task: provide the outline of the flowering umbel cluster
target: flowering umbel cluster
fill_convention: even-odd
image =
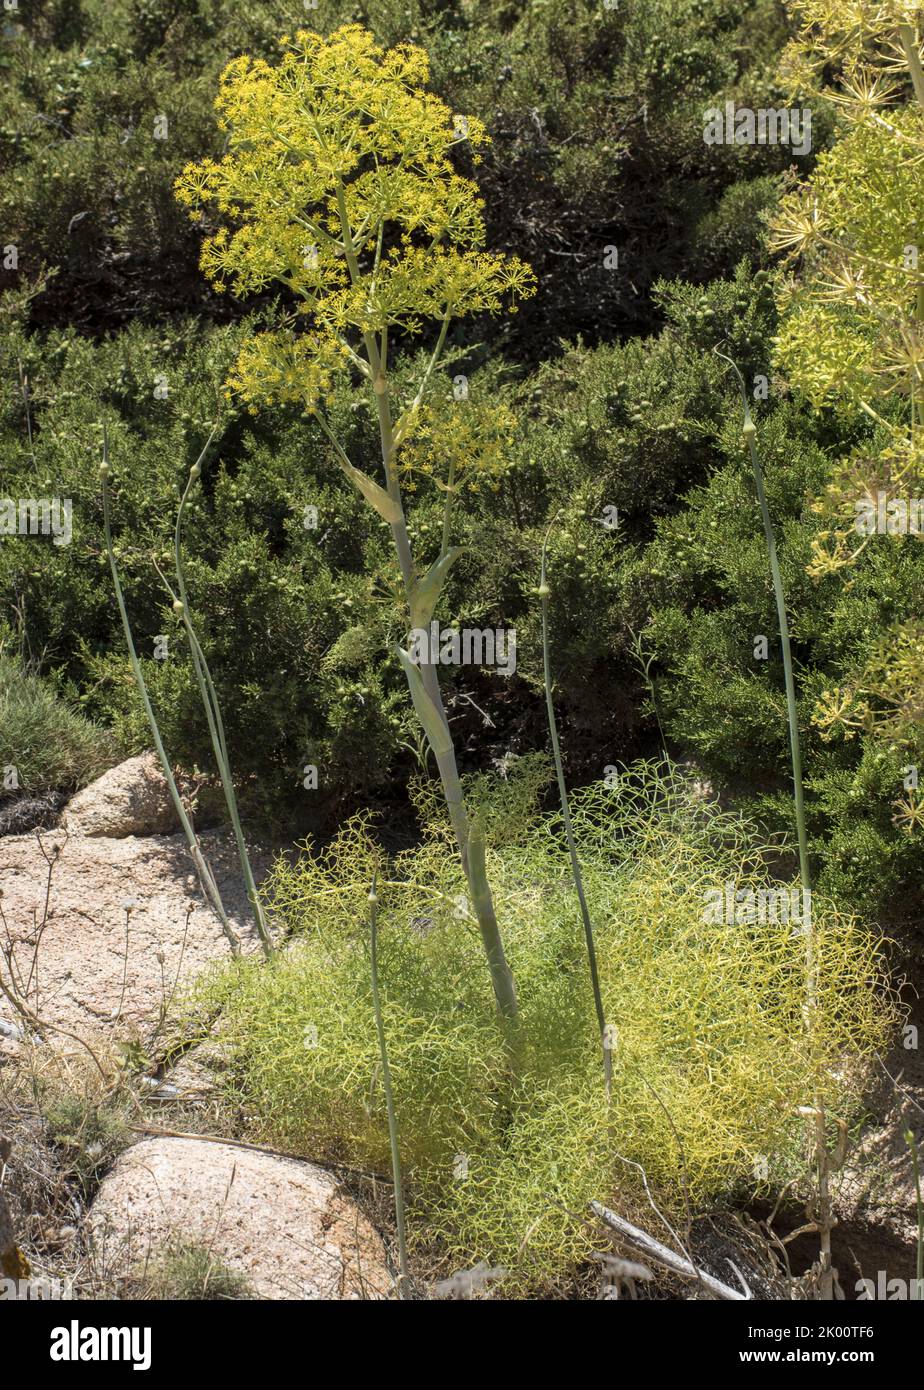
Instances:
[[[924,726],[924,624],[917,618],[894,627],[874,644],[863,666],[844,683],[823,691],[811,717],[826,742],[839,738],[850,739],[860,734],[877,736],[892,752],[902,752],[912,760],[905,772],[911,772],[921,755]],[[904,782],[904,794],[892,802],[893,823],[908,835],[924,830],[924,804],[915,775]]]
[[[854,524],[857,501],[917,485],[922,465],[920,430],[924,423],[924,78],[921,59],[923,7],[920,0],[793,0],[791,6],[802,27],[785,55],[784,68],[794,89],[833,104],[838,120],[836,143],[820,155],[811,179],[786,194],[772,226],[771,245],[785,257],[793,272],[780,295],[781,321],[776,355],[792,384],[817,407],[831,407],[850,417],[862,411],[878,425],[876,440],[837,463],[828,486],[813,508],[829,525],[814,539],[810,571],[816,579],[852,564],[869,542]]]
[[[503,400],[457,402],[445,394],[436,393],[415,412],[413,428],[409,433],[409,443],[401,450],[400,467],[404,491],[415,491],[419,478],[430,478],[443,490],[465,488],[475,492],[485,488],[495,492],[512,468],[509,452],[517,426],[516,415]],[[450,478],[444,482],[441,476],[447,457],[450,461]]]
[[[480,120],[457,116],[426,88],[430,69],[425,52],[405,43],[385,52],[361,26],[347,25],[326,38],[306,30],[282,39],[279,64],[241,56],[226,67],[216,102],[229,144],[224,159],[188,165],[176,183],[177,197],[197,215],[210,203],[228,221],[204,241],[201,266],[216,287],[244,294],[279,284],[297,294],[311,333],[279,332],[249,343],[241,354],[232,385],[246,400],[302,400],[309,410],[328,396],[332,371],[350,361],[368,375],[368,357],[358,350],[374,336],[381,343],[391,327],[417,332],[426,320],[443,321],[474,312],[499,312],[535,290],[531,269],[518,259],[486,252],[482,202],[476,185],[456,172],[449,154],[464,141],[476,152],[488,139]]]
[[[922,7],[919,1],[799,0],[792,6],[802,23],[801,33],[787,51],[785,67],[797,89],[834,103],[840,119],[839,139],[822,155],[810,180],[787,194],[772,228],[772,246],[786,256],[797,272],[783,292],[779,357],[791,380],[813,403],[855,409],[895,395],[924,402],[924,344],[919,305],[924,274],[924,84],[920,56]]]
[[[838,119],[836,143],[820,157],[810,180],[785,196],[771,238],[793,267],[793,277],[783,290],[778,356],[792,383],[816,406],[832,406],[849,416],[862,412],[876,423],[874,435],[836,464],[813,509],[826,525],[814,536],[809,573],[818,579],[854,565],[863,552],[922,538],[917,513],[924,486],[924,75],[921,56],[924,9],[921,0],[791,0],[802,28],[785,56],[794,88],[833,103]],[[924,665],[921,623],[914,621],[890,628],[850,679],[821,693],[812,716],[824,739],[875,734],[893,749],[918,747],[924,711],[921,694]],[[909,833],[924,825],[924,808],[913,791],[894,804],[895,822]]]

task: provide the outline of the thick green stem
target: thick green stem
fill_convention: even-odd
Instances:
[[[478,826],[469,829],[467,845],[462,853],[463,866],[469,885],[472,900],[492,980],[495,996],[500,1013],[509,1024],[514,1024],[519,1016],[515,982],[505,955],[502,937],[496,918],[491,890],[486,870],[484,834]],[[448,784],[444,777],[443,785],[448,799]],[[462,814],[467,819],[467,814],[463,808]],[[454,771],[455,758],[453,753],[452,758]]]
[[[438,770],[488,963],[498,1008],[507,1021],[515,1019],[518,1013],[515,984],[505,954],[486,871],[483,838],[471,830],[462,787],[435,664],[422,658],[420,668],[424,688],[447,731],[446,749],[435,750]],[[394,443],[387,395],[383,390],[377,396],[382,447],[390,496],[401,506],[400,491],[393,459]],[[400,518],[391,527],[402,571],[406,596],[409,606],[415,582],[413,559],[402,506]]]
[[[487,959],[498,1008],[506,1022],[512,1023],[518,1014],[515,983],[506,958],[485,867],[483,840],[472,836],[455,754],[435,665],[422,659],[420,667],[424,689],[447,733],[446,748],[434,751],[444,794]],[[396,462],[396,447],[385,373],[386,336],[383,331],[381,349],[373,331],[364,334],[364,345],[371,372],[378,415],[381,449],[388,494],[396,507],[396,519],[390,522],[409,610],[416,582],[415,566],[406,524]],[[336,197],[348,269],[354,286],[362,282],[342,184],[338,185]],[[448,328],[449,314],[447,309],[435,351],[427,368],[425,380],[433,371]]]

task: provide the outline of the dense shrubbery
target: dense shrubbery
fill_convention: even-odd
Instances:
[[[0,803],[20,792],[30,796],[61,789],[73,790],[101,773],[118,754],[118,744],[106,732],[86,719],[55,693],[48,683],[0,650]]]
[[[480,750],[526,752],[544,743],[536,587],[540,538],[551,516],[562,513],[550,549],[554,663],[571,772],[587,779],[658,736],[634,646],[654,657],[660,715],[674,751],[692,755],[716,781],[745,796],[776,827],[792,825],[782,682],[765,553],[738,424],[738,405],[714,346],[723,343],[748,377],[772,374],[768,350],[775,328],[772,280],[741,267],[734,278],[700,290],[676,281],[657,290],[667,327],[656,337],[592,349],[576,342],[528,376],[494,360],[470,371],[471,407],[504,399],[517,420],[504,471],[458,512],[458,542],[471,548],[451,573],[442,610],[445,622],[518,627],[518,673],[510,679],[471,669],[443,675],[454,691],[453,718]],[[187,525],[190,583],[226,716],[235,768],[266,814],[317,810],[299,775],[308,761],[321,768],[321,802],[327,809],[403,781],[410,727],[402,677],[385,653],[400,632],[386,528],[375,523],[340,475],[321,436],[295,410],[275,409],[257,418],[224,406],[225,425],[206,465],[204,490]],[[100,417],[112,419],[113,514],[128,600],[146,672],[173,757],[207,765],[207,733],[181,641],[168,662],[153,659],[154,637],[176,631],[151,558],[168,548],[181,480],[208,433],[217,389],[244,328],[210,328],[191,322],[155,332],[137,326],[98,346],[65,331],[40,339],[9,330],[2,428],[11,490],[55,491],[75,498],[75,541],[68,548],[11,536],[0,549],[3,588],[28,615],[31,647],[97,718],[113,724],[126,746],[147,746],[148,730],[127,666],[105,565],[96,466]],[[812,717],[824,692],[853,676],[887,625],[920,613],[924,573],[917,545],[896,539],[859,558],[851,585],[805,573],[818,524],[809,503],[823,488],[832,454],[861,441],[866,429],[803,413],[777,378],[762,414],[761,446],[794,626],[808,757],[810,827],[827,886],[872,909],[897,900],[912,918],[919,910],[920,831],[892,823],[908,753],[872,733],[825,742]],[[422,476],[409,510],[411,531],[424,554],[438,546],[443,500]],[[373,448],[373,416],[344,393],[335,406],[335,422],[352,456],[361,461]],[[15,359],[29,375],[36,464],[31,463]],[[154,399],[155,376],[167,371],[170,399]],[[769,660],[754,659],[754,638],[769,637]],[[306,506],[318,506],[317,530],[304,529]],[[607,507],[618,508],[618,528],[604,526]]]
[[[487,735],[498,756],[542,738],[535,692],[538,669],[533,588],[539,534],[558,507],[578,529],[554,539],[556,668],[574,719],[570,748],[576,768],[593,776],[637,736],[637,676],[626,654],[626,624],[643,622],[645,596],[621,593],[614,535],[580,517],[614,505],[635,532],[706,468],[719,373],[670,341],[591,351],[577,343],[536,376],[526,376],[515,358],[555,357],[559,338],[580,328],[590,340],[657,316],[645,290],[659,273],[683,267],[692,275],[716,273],[744,252],[761,259],[756,209],[774,201],[780,150],[704,146],[701,105],[733,94],[754,101],[769,91],[783,30],[776,4],[761,4],[746,23],[728,0],[626,5],[613,14],[589,3],[520,8],[486,0],[478,4],[335,4],[316,18],[324,28],[358,17],[389,43],[404,37],[427,44],[436,89],[456,108],[482,114],[495,140],[480,171],[492,239],[533,259],[542,292],[520,315],[506,365],[482,343],[464,361],[476,403],[501,393],[520,417],[506,473],[459,518],[478,560],[463,556],[445,593],[445,618],[520,627],[522,674],[506,684],[476,672],[459,685],[452,717],[466,738]],[[73,496],[78,530],[70,548],[8,538],[0,555],[7,622],[27,611],[33,645],[92,713],[112,723],[128,747],[147,742],[147,728],[127,670],[105,566],[94,464],[101,418],[112,424],[115,527],[132,616],[169,749],[180,760],[203,762],[207,741],[185,658],[154,661],[153,638],[173,630],[151,558],[167,544],[181,478],[215,416],[211,400],[233,354],[238,332],[163,314],[193,309],[221,319],[240,308],[209,292],[196,264],[200,235],[174,200],[171,181],[186,161],[220,148],[212,104],[218,71],[233,52],[270,56],[288,19],[274,7],[177,0],[166,6],[63,0],[18,11],[9,21],[0,139],[9,176],[0,195],[5,243],[18,247],[19,271],[0,273],[21,294],[44,264],[55,271],[2,342],[5,490]],[[387,548],[297,412],[276,411],[254,422],[229,410],[188,529],[191,580],[241,776],[266,809],[304,804],[299,769],[315,761],[331,798],[390,787],[408,727],[400,685],[379,657],[394,630]],[[337,429],[360,460],[370,448],[374,421],[347,396],[338,407]],[[410,522],[421,551],[439,535],[441,498],[422,483]],[[162,318],[94,346],[79,335],[141,316]],[[28,378],[35,443],[33,468],[19,388],[20,369]],[[603,248],[617,243],[626,274],[603,270]],[[306,505],[319,506],[319,530],[307,533],[300,520]],[[154,399],[155,379],[166,372],[170,402]],[[27,329],[67,321],[45,337]],[[374,597],[365,575],[381,574]]]
[[[743,18],[734,0],[627,0],[611,13],[595,0],[550,0],[541,6],[508,4],[505,0],[329,0],[308,19],[324,31],[357,19],[388,44],[404,38],[423,43],[431,57],[435,90],[456,110],[474,112],[486,121],[494,142],[480,177],[487,200],[491,243],[522,254],[538,271],[543,292],[515,326],[520,355],[545,357],[562,334],[608,337],[619,325],[643,328],[652,321],[647,289],[660,274],[718,274],[745,253],[762,256],[752,217],[740,218],[742,199],[750,212],[775,198],[768,174],[783,169],[786,154],[775,147],[710,149],[702,142],[703,106],[732,97],[750,105],[771,104],[780,94],[772,73],[785,30],[776,0],[759,0]],[[280,33],[307,19],[283,2],[176,0],[155,7],[136,0],[47,0],[6,15],[8,37],[0,102],[0,157],[7,171],[0,194],[3,243],[18,247],[20,274],[35,275],[42,264],[60,268],[48,294],[34,309],[39,323],[65,322],[93,331],[146,314],[202,309],[224,317],[230,305],[208,292],[195,264],[199,238],[171,197],[172,179],[187,160],[220,151],[212,103],[218,72],[239,51],[270,58]],[[604,247],[618,244],[626,274],[614,276],[603,268]],[[0,269],[0,289],[17,277]]]
[[[219,73],[236,53],[277,60],[280,32],[306,22],[284,2],[51,0],[10,13],[0,106],[0,499],[58,497],[73,503],[73,539],[5,533],[0,540],[0,758],[28,792],[72,787],[151,738],[111,584],[116,561],[145,678],[170,757],[191,772],[231,763],[250,824],[338,832],[328,850],[278,862],[266,894],[283,949],[266,962],[236,959],[199,989],[193,1011],[221,1009],[231,1095],[257,1134],[321,1160],[381,1168],[392,1156],[377,1081],[388,1044],[416,1243],[447,1259],[505,1265],[511,1290],[561,1287],[591,1251],[585,1204],[601,1196],[634,1213],[641,1171],[665,1209],[753,1189],[754,1161],[770,1158],[770,1182],[800,1173],[798,1107],[812,1107],[822,1250],[828,1235],[825,1107],[849,1119],[868,1054],[885,1044],[893,1015],[873,936],[852,914],[920,922],[924,812],[906,765],[923,756],[924,551],[907,537],[860,545],[851,526],[856,489],[920,476],[920,299],[908,301],[911,270],[893,264],[917,214],[919,112],[897,117],[910,154],[877,213],[886,136],[867,122],[870,94],[846,95],[857,129],[845,140],[825,98],[814,111],[813,146],[834,149],[786,174],[793,152],[775,144],[705,144],[705,106],[784,106],[778,60],[789,26],[777,0],[623,0],[613,11],[592,0],[333,0],[309,20],[337,36],[285,39],[279,68],[232,65],[213,111]],[[706,916],[704,897],[729,885],[779,892],[797,835],[778,612],[790,612],[815,898],[813,924]],[[554,690],[575,814],[607,1017],[615,1027],[613,1099],[605,1098],[595,1013],[561,818],[549,813],[540,595],[550,612]],[[414,614],[457,628],[516,628],[517,672],[399,663]],[[385,859],[367,807],[403,797],[415,763],[437,764],[459,855],[426,775],[387,834],[414,847]],[[775,593],[731,360],[752,410],[786,596]],[[377,874],[384,1041],[372,1030],[367,913]],[[199,634],[225,722],[211,741],[185,636]],[[169,590],[177,504],[189,490],[181,545],[189,607]],[[519,994],[499,992],[486,919],[503,934]],[[882,309],[869,310],[857,231],[881,270]],[[803,260],[792,283],[767,255],[768,223],[782,249]],[[360,26],[426,48],[385,56]],[[439,558],[452,566],[433,610],[426,594]],[[481,955],[485,946],[505,1027],[500,1029]],[[515,320],[482,314],[523,298]],[[793,76],[837,77],[837,61]],[[739,808],[723,814],[702,779]],[[549,584],[536,592],[543,544]]]
[[[472,494],[457,514],[458,543],[468,548],[449,577],[443,611],[447,621],[519,628],[519,669],[512,679],[468,671],[456,673],[457,714],[473,734],[482,730],[482,716],[460,696],[467,692],[498,726],[490,740],[501,754],[511,738],[522,752],[544,737],[536,700],[540,665],[535,588],[540,536],[551,514],[563,513],[552,543],[553,642],[565,713],[574,717],[576,765],[597,776],[634,735],[637,676],[628,653],[628,628],[644,624],[653,586],[623,566],[678,494],[710,468],[726,396],[720,366],[693,338],[717,311],[733,328],[741,354],[755,353],[761,310],[750,306],[747,275],[736,288],[685,302],[682,327],[654,340],[592,350],[575,344],[534,376],[524,377],[493,362],[471,372],[469,412],[505,399],[518,423],[505,447],[507,467]],[[386,527],[374,524],[337,470],[322,436],[294,410],[274,409],[257,419],[224,405],[224,421],[186,530],[191,593],[200,614],[240,773],[261,778],[265,802],[298,795],[303,762],[317,762],[328,792],[358,794],[388,784],[406,729],[399,674],[385,659],[386,647],[400,633]],[[192,322],[155,333],[137,326],[98,346],[66,332],[39,339],[10,334],[3,428],[10,490],[25,495],[51,491],[74,498],[74,543],[60,548],[42,539],[9,537],[0,552],[4,586],[29,615],[30,640],[50,668],[63,670],[92,712],[117,724],[128,743],[147,742],[147,729],[126,661],[105,565],[96,465],[100,418],[110,419],[114,524],[128,601],[149,683],[175,757],[202,761],[207,744],[190,672],[178,641],[168,662],[153,659],[154,638],[174,629],[152,560],[168,548],[182,480],[217,411],[216,390],[244,329],[211,329]],[[442,494],[422,475],[411,504],[409,528],[424,555],[436,549],[442,521]],[[351,456],[362,462],[373,450],[373,415],[344,391],[333,418]],[[29,449],[16,360],[29,378],[35,463]],[[156,377],[165,372],[170,398],[155,400]],[[318,507],[317,529],[305,530],[307,506]],[[601,524],[612,506],[618,510],[618,529]]]
[[[915,916],[920,912],[920,839],[893,824],[894,804],[902,794],[902,771],[909,757],[888,740],[871,737],[827,742],[812,720],[818,701],[876,645],[892,616],[919,613],[924,583],[921,557],[893,544],[861,565],[849,591],[836,578],[814,583],[805,573],[817,524],[807,501],[823,485],[829,458],[794,405],[784,401],[764,417],[761,448],[771,504],[780,527],[781,562],[794,620],[793,634],[801,688],[800,719],[807,742],[807,778],[810,827],[827,886],[855,904]],[[780,652],[774,633],[773,602],[746,461],[737,434],[727,432],[727,460],[708,483],[691,494],[685,511],[663,523],[643,562],[662,576],[663,594],[654,616],[651,639],[667,673],[658,686],[661,714],[669,734],[735,793],[752,798],[773,823],[793,826]],[[769,639],[769,660],[754,654],[761,633]]]
[[[400,635],[398,612],[386,586],[393,580],[386,541],[331,460],[325,440],[296,411],[276,410],[257,420],[223,406],[225,424],[206,463],[203,496],[192,505],[186,529],[188,579],[224,708],[236,766],[245,779],[260,775],[264,805],[297,795],[305,762],[320,766],[324,791],[355,796],[386,784],[406,726],[403,678],[385,662],[387,639]],[[179,759],[201,761],[208,739],[181,639],[172,639],[169,660],[154,659],[155,638],[176,631],[154,564],[170,545],[180,486],[218,410],[216,388],[233,355],[238,330],[204,332],[194,323],[156,335],[137,327],[100,346],[57,332],[46,340],[10,338],[8,361],[20,358],[30,383],[35,462],[27,445],[25,414],[15,378],[6,382],[4,426],[7,489],[13,496],[58,495],[74,499],[73,544],[54,547],[50,538],[7,536],[0,551],[3,588],[12,600],[6,622],[27,613],[30,645],[48,669],[60,671],[90,711],[115,724],[128,744],[147,743],[149,735],[126,659],[104,553],[97,467],[100,418],[109,419],[113,517],[119,561],[140,654],[170,750]],[[368,412],[355,412],[346,393],[335,414],[353,456],[362,458],[373,425]],[[169,401],[154,399],[155,376],[167,368]],[[425,505],[412,528],[426,542],[430,523]],[[483,619],[500,618],[504,601],[494,598]],[[317,508],[316,527],[305,528],[308,507]],[[382,585],[369,583],[367,570],[381,573]],[[466,569],[460,566],[457,595],[465,585]]]

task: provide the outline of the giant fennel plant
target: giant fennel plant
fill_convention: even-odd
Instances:
[[[793,272],[783,286],[777,356],[791,383],[817,408],[834,410],[849,422],[870,421],[859,445],[835,463],[823,494],[812,504],[820,520],[809,571],[817,578],[840,571],[849,575],[861,555],[885,533],[894,545],[921,532],[910,515],[910,499],[924,495],[924,69],[921,56],[924,16],[920,0],[795,0],[792,8],[801,25],[785,57],[793,90],[833,104],[839,118],[834,145],[820,156],[811,178],[786,194],[772,228],[772,245],[784,255]],[[887,632],[861,671],[821,694],[814,718],[824,738],[878,732],[894,744],[913,748],[921,737],[919,690],[924,673],[921,625],[914,620]],[[896,805],[896,820],[908,830],[920,821],[920,809],[913,797]]]
[[[917,0],[799,0],[791,6],[802,25],[783,62],[793,90],[833,105],[840,118],[833,148],[822,153],[809,180],[787,192],[772,226],[771,245],[783,254],[793,273],[783,285],[777,357],[793,386],[815,406],[873,422],[874,435],[838,464],[816,509],[828,525],[816,536],[812,572],[818,576],[850,566],[870,541],[871,531],[855,525],[857,501],[875,505],[880,490],[898,491],[924,476],[924,201],[921,196],[924,170],[924,74],[921,57],[922,10]]]
[[[466,315],[515,309],[517,300],[535,291],[533,272],[518,258],[489,253],[477,184],[457,172],[451,152],[465,144],[475,157],[488,136],[477,118],[456,116],[428,89],[428,55],[405,43],[385,52],[361,26],[348,25],[325,37],[307,30],[282,38],[278,64],[241,56],[224,70],[216,103],[228,141],[224,158],[188,165],[177,182],[177,195],[197,218],[211,204],[224,220],[204,242],[200,265],[215,287],[242,295],[279,286],[294,295],[296,310],[274,330],[258,334],[243,345],[228,386],[254,409],[261,403],[299,403],[317,421],[345,475],[392,529],[409,629],[427,629],[457,549],[451,544],[453,507],[468,459],[452,449],[438,482],[446,497],[441,549],[425,569],[412,551],[404,505],[405,458],[427,426],[428,397],[452,321]],[[484,834],[466,804],[436,668],[425,651],[417,662],[404,647],[398,648],[416,713],[434,755],[501,1015],[509,1022],[517,1016],[517,1001],[486,872]],[[330,425],[329,411],[336,380],[352,372],[374,399],[380,450],[376,468],[354,464]],[[419,333],[430,324],[436,340],[412,398],[397,401],[389,372],[390,337]]]

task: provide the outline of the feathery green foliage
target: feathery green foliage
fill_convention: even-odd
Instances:
[[[639,1213],[643,1199],[632,1163],[641,1164],[660,1200],[676,1211],[682,1171],[694,1205],[754,1183],[753,1169],[763,1155],[785,1167],[796,1151],[801,1123],[794,1110],[820,1092],[839,1114],[850,1108],[862,1082],[862,1059],[885,1041],[895,1012],[881,986],[875,936],[825,903],[815,903],[818,1028],[810,1041],[803,1030],[804,944],[796,922],[706,922],[705,894],[733,880],[740,891],[771,886],[758,842],[746,824],[703,801],[677,773],[647,764],[628,768],[616,790],[599,784],[572,796],[573,824],[595,929],[605,1008],[615,1028],[611,1102],[600,1085],[598,1028],[586,978],[586,960],[561,818],[530,813],[538,768],[529,762],[522,790],[513,778],[502,790],[515,814],[487,834],[489,870],[498,889],[499,916],[521,991],[523,1053],[515,1076],[497,1021],[475,924],[467,918],[462,872],[447,851],[449,832],[443,816],[427,823],[423,845],[398,856],[377,884],[382,1004],[408,1191],[409,1239],[419,1249],[439,1236],[448,1259],[487,1259],[512,1271],[504,1292],[566,1281],[594,1246],[585,1204],[595,1196]],[[366,917],[368,884],[379,853],[367,817],[352,820],[325,851],[278,863],[268,892],[294,937],[288,950],[268,967],[251,962],[225,968],[200,989],[198,1003],[222,1008],[229,1086],[252,1119],[253,1134],[309,1156],[388,1171],[389,1142],[370,989]]]

